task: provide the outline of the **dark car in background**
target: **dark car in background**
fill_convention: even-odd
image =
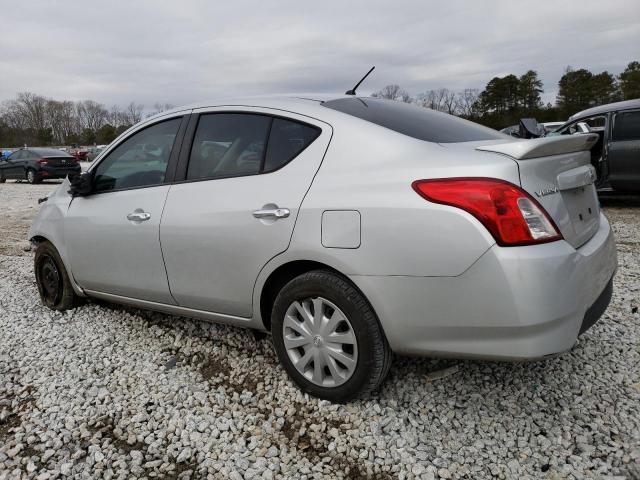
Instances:
[[[546,135],[549,136],[584,134],[594,133],[598,135],[598,140],[591,150],[592,163],[596,170],[598,178],[596,184],[600,192],[635,193],[640,193],[640,99],[634,99],[600,106],[588,109],[571,116],[565,125]]]
[[[77,159],[73,156],[63,151],[50,148],[26,148],[15,151],[7,157],[0,159],[0,183],[4,183],[7,179],[26,180],[31,184],[38,183],[44,179],[64,178],[68,175],[79,174],[81,169]]]
[[[89,150],[77,147],[70,150],[69,149],[69,154],[70,154],[78,160],[81,161],[86,161],[88,160],[88,156]]]

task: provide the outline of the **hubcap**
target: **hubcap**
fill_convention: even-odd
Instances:
[[[33,171],[31,170],[29,170],[28,173],[28,179],[32,184],[35,179],[35,175]]]
[[[293,302],[287,309],[283,325],[283,333],[284,345],[290,359],[297,370],[310,381],[318,386],[329,387],[339,386],[348,380],[353,374],[357,365],[358,355],[356,338],[352,326],[344,313],[333,303],[323,297],[315,297]]]
[[[62,280],[58,269],[54,261],[49,255],[43,258],[40,267],[40,277],[43,293],[46,299],[55,304],[59,301],[62,291]]]

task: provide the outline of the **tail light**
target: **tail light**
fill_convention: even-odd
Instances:
[[[544,209],[534,198],[517,186],[503,180],[488,178],[446,178],[444,179],[420,180],[413,182],[412,187],[422,197],[432,202],[456,207],[466,211],[478,219],[492,235],[500,246],[512,246],[545,243],[563,239],[555,224]]]
[[[42,165],[43,164],[48,164],[48,159],[44,158],[37,160],[37,163]]]

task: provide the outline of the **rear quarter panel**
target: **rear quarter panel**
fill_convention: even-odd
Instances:
[[[322,165],[302,205],[286,257],[316,260],[333,266],[346,275],[459,276],[496,242],[474,217],[459,209],[427,202],[412,189],[412,182],[419,179],[462,176],[496,177],[519,183],[517,166],[513,161],[500,156],[471,151],[451,151],[439,145],[410,138],[382,127],[358,120],[334,127],[334,135]],[[357,210],[361,216],[361,244],[357,249],[325,248],[321,242],[321,217],[325,210]]]

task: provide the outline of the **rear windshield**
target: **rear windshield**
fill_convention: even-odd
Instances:
[[[37,149],[33,149],[33,152],[39,155],[46,156],[55,156],[70,157],[71,155],[64,151],[56,149],[39,148]]]
[[[402,102],[379,99],[353,97],[355,98],[344,98],[323,102],[323,106],[354,116],[411,137],[426,141],[440,143],[450,143],[502,139],[506,137],[497,131],[466,120],[430,109],[407,104]]]

